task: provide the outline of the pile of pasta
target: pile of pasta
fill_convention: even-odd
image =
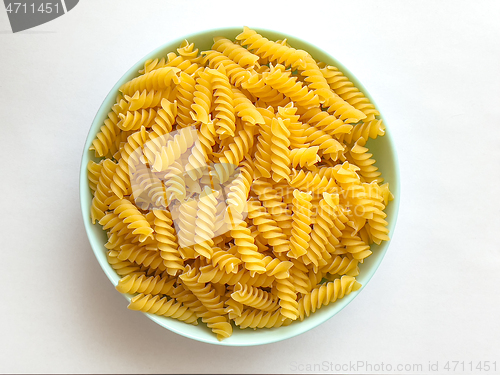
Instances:
[[[176,319],[191,324],[205,323],[221,340],[230,336],[234,328],[272,328],[289,325],[360,288],[358,267],[371,253],[371,244],[389,240],[384,208],[393,197],[366,145],[367,141],[384,135],[384,125],[376,108],[338,68],[317,61],[307,52],[290,46],[286,40],[271,41],[246,26],[235,41],[216,36],[212,49],[200,53],[191,42],[184,41],[178,49],[161,58],[146,61],[138,76],[122,86],[119,94],[91,147],[99,161],[88,163],[88,174],[93,197],[90,216],[107,231],[107,260],[121,278],[116,288],[121,292],[133,295],[129,308]],[[131,180],[131,160],[141,163],[133,168],[138,177]],[[228,226],[226,231],[218,233],[222,222]]]

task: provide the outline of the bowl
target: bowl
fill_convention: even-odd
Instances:
[[[230,346],[247,346],[271,343],[293,337],[314,328],[334,316],[345,307],[363,290],[378,268],[389,247],[390,241],[378,245],[372,244],[373,254],[360,265],[360,275],[356,278],[364,287],[317,311],[303,321],[296,321],[285,327],[258,330],[233,328],[233,336],[219,342],[215,335],[203,323],[196,326],[186,324],[173,319],[145,313],[146,316],[162,327],[186,337],[206,343]],[[120,86],[136,76],[146,60],[163,57],[169,52],[175,51],[185,38],[194,43],[200,51],[210,49],[213,43],[212,37],[223,36],[232,39],[241,32],[243,28],[221,28],[208,30],[182,37],[164,44],[147,55],[130,68],[110,91],[96,114],[85,143],[80,172],[80,198],[84,224],[90,244],[100,265],[112,284],[116,286],[120,278],[107,262],[105,244],[107,240],[105,231],[98,225],[92,225],[90,217],[90,209],[92,197],[88,182],[86,166],[90,160],[99,161],[89,149],[116,98]],[[400,189],[396,149],[388,127],[385,136],[369,140],[367,144],[377,163],[385,182],[389,182],[394,199],[386,208],[389,236],[393,235],[398,212]],[[294,48],[306,50],[316,59],[337,67],[376,105],[366,90],[356,77],[334,58],[317,47],[293,36],[270,30],[254,29],[260,34],[272,40],[286,39]],[[131,300],[132,295],[124,295],[127,300]]]

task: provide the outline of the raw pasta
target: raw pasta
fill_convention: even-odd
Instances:
[[[176,319],[194,325],[204,322],[221,341],[230,336],[234,328],[274,328],[288,325],[361,288],[355,277],[360,273],[359,265],[372,253],[371,244],[389,240],[385,209],[392,195],[367,147],[367,141],[384,135],[384,124],[376,108],[338,68],[315,61],[308,52],[290,47],[286,40],[273,42],[246,27],[234,42],[222,36],[214,38],[212,50],[199,52],[192,43],[184,41],[178,49],[159,59],[146,61],[138,76],[121,86],[119,94],[90,149],[100,161],[88,164],[89,185],[92,193],[91,218],[107,231],[107,260],[121,278],[116,289],[132,296],[129,308]]]

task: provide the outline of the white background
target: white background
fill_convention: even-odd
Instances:
[[[441,367],[448,361],[496,361],[500,373],[499,231],[500,227],[500,42],[500,1],[306,1],[296,2],[165,1],[83,0],[65,16],[28,31],[12,35],[6,13],[0,8],[0,233],[0,372],[267,372],[292,372],[300,364],[330,362],[338,364],[360,361],[427,365],[438,360]],[[116,292],[101,270],[88,244],[79,207],[78,180],[80,160],[89,127],[104,97],[125,71],[140,58],[168,40],[211,27],[245,25],[280,30],[300,37],[328,51],[352,71],[376,99],[397,144],[401,168],[402,196],[399,219],[391,247],[379,270],[360,296],[330,321],[302,335],[283,342],[259,347],[239,348],[213,346],[192,341],[165,330],[139,313],[126,310],[127,301]]]

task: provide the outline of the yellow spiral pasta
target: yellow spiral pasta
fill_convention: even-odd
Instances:
[[[330,136],[335,137],[339,134],[344,134],[348,133],[352,130],[353,126],[348,124],[325,111],[322,111],[319,107],[314,107],[306,110],[301,111],[300,118],[301,121],[317,128],[321,130]]]
[[[237,116],[247,123],[252,125],[261,124],[265,123],[264,119],[253,103],[238,89],[234,87],[232,87],[233,94],[234,98],[234,107]]]
[[[157,136],[163,136],[171,132],[177,115],[177,101],[172,102],[167,99],[163,98],[161,101],[161,109],[157,110],[157,115],[155,119],[155,123],[152,127],[152,132]],[[152,134],[150,137],[154,138]]]
[[[120,87],[120,91],[125,95],[133,95],[136,91],[151,90],[160,90],[169,87],[172,83],[177,84],[179,83],[178,75],[176,74],[181,70],[173,67],[163,67],[165,68],[160,68],[133,79]]]
[[[302,126],[306,140],[311,146],[318,146],[321,153],[324,158],[328,158],[333,160],[337,160],[340,153],[344,151],[345,147],[341,143],[331,136],[327,134],[323,131],[315,127],[310,126],[303,124]]]
[[[180,73],[179,83],[176,87],[176,96],[177,106],[178,110],[176,119],[178,128],[183,128],[188,126],[192,124],[191,107],[194,102],[194,95],[196,84],[196,76],[188,74],[185,71]]]
[[[228,184],[226,188],[227,193],[227,197],[226,201],[227,205],[227,211],[231,210],[231,214],[237,213],[238,215],[243,213],[247,211],[247,202],[250,189],[253,179],[253,171],[249,164],[244,162],[237,177]]]
[[[288,238],[290,238],[292,223],[291,211],[287,207],[286,203],[282,202],[282,198],[274,188],[270,180],[258,179],[252,184],[252,190],[257,194],[259,199],[268,212]]]
[[[267,60],[269,62],[275,62],[296,68],[305,68],[305,57],[308,56],[307,52],[288,47],[287,45],[271,41],[252,30],[247,27],[245,27],[243,32],[236,36],[236,40],[241,41],[241,46],[247,46],[247,49],[262,58]]]
[[[220,66],[223,67],[232,85],[239,87],[250,77],[251,73],[245,69],[240,66],[229,58],[223,54],[217,51],[206,51],[201,53],[205,56],[205,61],[210,68],[216,69]]]
[[[322,273],[329,273],[333,275],[342,275],[347,274],[351,276],[355,276],[350,274],[356,271],[359,261],[355,259],[352,259],[346,256],[337,255],[330,260],[322,269]]]
[[[162,99],[168,99],[173,91],[169,86],[167,89],[161,90],[154,90],[150,91],[144,90],[141,92],[137,91],[131,96],[126,95],[125,98],[130,104],[129,111],[136,111],[142,109],[146,109],[155,107],[159,106]]]
[[[96,194],[95,193],[102,169],[103,165],[103,160],[102,160],[98,163],[96,163],[92,160],[90,160],[87,165],[88,176],[90,191],[91,189],[92,194]]]
[[[218,267],[220,271],[224,270],[227,274],[233,273],[238,270],[238,265],[242,263],[241,259],[234,255],[230,253],[219,248],[214,247],[211,259],[212,264]]]
[[[297,81],[297,77],[292,77],[290,71],[286,71],[283,65],[278,65],[271,68],[270,73],[265,73],[265,83],[288,97],[298,105],[306,108],[319,106],[320,102],[318,96],[311,91],[310,91],[299,81]]]
[[[379,116],[380,114],[375,107],[364,95],[359,89],[355,87],[353,83],[348,80],[338,68],[331,66],[327,66],[319,70],[325,78],[330,88],[344,100],[354,107],[355,109],[359,110],[365,114],[366,118],[365,120],[372,120],[375,116]]]
[[[157,248],[160,252],[160,255],[166,268],[168,274],[174,276],[184,269],[184,262],[178,250],[178,242],[176,233],[173,226],[173,223],[170,212],[167,210],[153,209],[154,218],[153,227],[155,234],[155,239],[157,243]]]
[[[289,141],[290,132],[285,125],[282,119],[274,118],[271,123],[271,162],[272,178],[275,182],[279,182],[284,179],[288,181],[289,179],[291,161],[290,158],[290,139]]]
[[[134,294],[135,293],[140,293],[156,295],[165,295],[170,293],[176,280],[158,276],[152,276],[148,277],[144,274],[137,273],[132,275],[127,275],[121,279],[116,287],[116,289],[122,293]]]
[[[298,148],[293,149],[290,153],[291,165],[293,168],[297,168],[299,165],[301,168],[306,167],[310,167],[319,162],[321,158],[318,154],[319,146],[310,146],[312,147]]]
[[[253,68],[259,58],[259,57],[253,54],[246,49],[235,43],[230,40],[223,37],[215,37],[214,40],[214,44],[212,48],[223,54],[244,68]]]
[[[117,125],[120,119],[118,115],[125,113],[129,108],[129,104],[120,94],[117,98],[116,102],[112,107],[110,112],[108,113],[107,118],[104,122],[92,143],[90,150],[95,152],[96,157],[112,156],[117,151],[116,142],[117,137],[121,132]]]
[[[292,203],[293,205],[292,211],[293,213],[292,218],[293,222],[290,243],[290,250],[289,257],[298,258],[306,254],[309,246],[311,227],[310,227],[312,220],[311,221],[312,211],[311,213],[312,204],[310,203],[312,198],[311,194],[304,192],[302,192],[297,189],[293,191],[294,198]]]
[[[213,239],[214,235],[215,219],[217,199],[217,193],[213,191],[210,187],[206,186],[199,198],[198,205],[197,215],[195,223],[195,235],[194,239],[195,243],[194,248],[195,252],[206,258],[210,259],[213,253],[213,248],[214,244]]]
[[[234,319],[235,324],[241,329],[250,328],[256,329],[259,328],[277,328],[282,326],[286,326],[291,324],[292,320],[283,316],[280,311],[271,312],[267,312],[256,309],[245,309],[239,316]]]
[[[110,267],[121,277],[115,289],[131,298],[130,309],[177,319],[189,324],[205,324],[221,341],[230,337],[234,326],[244,329],[279,328],[304,319],[317,310],[361,288],[355,277],[363,274],[364,260],[377,250],[377,245],[389,240],[389,220],[385,211],[393,196],[370,151],[373,141],[385,134],[385,126],[379,112],[366,96],[337,68],[315,60],[308,52],[295,48],[285,38],[274,42],[246,27],[235,39],[217,35],[210,50],[202,51],[186,39],[173,51],[146,61],[138,74],[119,88],[116,98],[90,146],[94,156],[87,166],[91,198],[90,219],[106,231],[107,241],[103,244]]]
[[[246,154],[249,152],[253,145],[254,141],[254,127],[244,126],[237,130],[237,135],[232,140],[232,142],[224,146],[220,151],[220,155],[218,158],[217,163],[213,166],[216,172],[220,183],[225,183],[238,165],[242,162]]]
[[[179,276],[182,281],[184,286],[192,292],[204,306],[208,310],[216,314],[223,315],[224,313],[224,304],[220,297],[210,285],[206,285],[198,281],[198,275],[199,271],[195,268],[191,269],[187,267],[186,271]]]
[[[355,123],[366,118],[366,115],[361,111],[357,109],[337,95],[335,91],[331,90],[325,78],[316,63],[310,58],[306,60],[306,66],[304,70],[300,72],[303,77],[304,75],[304,81],[309,83],[308,87],[321,98],[321,102],[328,107],[328,111],[340,119],[348,122]]]
[[[313,289],[310,293],[306,294],[299,300],[298,307],[300,318],[302,320],[309,315],[322,307],[334,302],[338,299],[340,299],[349,294],[353,291],[357,290],[362,286],[353,277],[347,276],[342,276],[341,278],[334,281],[323,284]]]
[[[222,139],[228,137],[234,137],[235,133],[235,112],[233,100],[233,94],[229,80],[225,73],[223,66],[219,66],[216,71],[213,69],[209,70],[211,77],[212,87],[214,91],[214,103],[215,107],[214,109],[216,132]]]
[[[273,249],[277,253],[287,252],[289,249],[289,241],[283,231],[269,213],[262,205],[260,201],[254,200],[250,200],[247,207],[248,211],[248,216],[257,227],[260,236],[262,236]]]
[[[129,167],[140,164],[139,161],[139,153],[136,151],[143,149],[144,145],[149,140],[149,135],[144,126],[141,129],[128,137],[126,142],[120,150],[120,155],[121,155],[116,172],[113,176],[113,180],[110,185],[110,187],[114,194],[121,199],[125,195],[131,195],[130,186],[130,180]]]
[[[234,288],[234,292],[231,294],[231,298],[238,302],[250,307],[260,310],[267,311],[275,311],[278,307],[278,303],[276,299],[269,293],[261,289],[254,287],[238,283]]]
[[[277,111],[278,117],[283,119],[286,127],[290,130],[290,145],[292,149],[298,149],[303,148],[309,145],[307,138],[304,134],[305,130],[300,121],[299,122],[300,117],[297,113],[298,108],[294,106],[292,102],[291,102],[284,106],[279,106]]]
[[[264,256],[258,251],[250,231],[247,226],[246,222],[237,217],[236,217],[232,223],[231,236],[233,237],[237,252],[244,263],[246,269],[252,272],[252,274],[265,272],[265,265],[263,261]]]
[[[335,214],[335,209],[338,204],[339,199],[338,196],[324,192],[323,197],[319,202],[318,210],[315,222],[312,228],[310,245],[306,256],[309,262],[313,263],[316,270],[318,269],[320,260],[324,257],[324,253],[326,250],[326,245],[328,241],[328,238],[331,233],[331,229],[334,225],[332,218]]]
[[[128,307],[130,309],[174,318],[189,324],[197,325],[197,316],[187,308],[173,299],[167,300],[167,297],[154,296],[142,293],[132,298]]]
[[[117,127],[125,131],[137,130],[143,126],[147,128],[152,126],[157,115],[157,113],[154,108],[147,109],[149,110],[143,109],[140,111],[127,111],[124,115],[122,112],[119,116],[120,120],[117,124]]]
[[[262,114],[265,121],[259,128],[259,133],[255,155],[255,164],[257,175],[261,177],[267,178],[271,178],[271,147],[272,143],[271,126],[272,119],[274,118],[274,113],[268,109],[259,108],[260,113]]]
[[[213,99],[211,77],[208,72],[201,72],[196,80],[196,82],[193,103],[191,106],[192,109],[191,116],[194,121],[198,121],[205,124],[210,121],[209,117],[209,113],[211,108]]]
[[[268,105],[275,107],[288,105],[289,99],[277,90],[266,84],[264,78],[261,74],[257,73],[253,74],[241,84],[242,88],[248,90],[253,96],[257,97],[261,101]]]
[[[146,220],[144,216],[129,200],[125,199],[119,199],[110,204],[109,209],[113,211],[115,215],[118,215],[118,218],[122,220],[124,224],[128,224],[127,227],[132,234],[140,235],[140,241],[143,242],[149,237],[152,237],[153,231],[149,224]]]
[[[96,187],[94,191],[94,196],[92,200],[91,211],[91,218],[93,223],[100,220],[104,217],[105,213],[109,208],[107,201],[112,196],[112,192],[110,187],[114,173],[116,172],[117,164],[110,159],[106,159],[100,164],[100,171]]]
[[[293,263],[289,261],[284,261],[277,258],[274,258],[270,256],[266,256],[263,260],[266,264],[266,273],[271,277],[278,279],[287,279],[290,275],[290,270],[292,266],[293,268]]]
[[[118,259],[118,252],[114,250],[110,250],[106,252],[106,257],[108,262],[116,273],[121,276],[125,276],[136,273],[141,272],[141,267],[136,263],[126,260],[122,260]]]
[[[373,120],[361,123],[354,126],[351,132],[344,134],[343,139],[345,143],[349,144],[357,140],[362,137],[366,140],[370,138],[375,139],[379,136],[383,136],[385,133],[385,126],[380,118]]]
[[[143,152],[150,165],[151,165],[154,172],[161,172],[165,171],[191,147],[195,141],[197,132],[190,128],[180,129],[172,139],[168,134],[159,141],[150,141],[145,144]]]
[[[147,250],[146,246],[141,246],[134,244],[122,244],[119,248],[117,258],[121,260],[128,260],[144,266],[150,269],[157,269],[161,271],[165,271],[166,267],[164,266],[163,261],[158,252],[152,251]]]
[[[189,200],[182,203],[177,210],[178,210],[179,214],[177,221],[177,224],[179,228],[178,236],[180,248],[179,249],[184,259],[194,257],[194,251],[192,248],[193,239],[195,234],[195,222],[197,213],[198,205],[197,201],[193,200]]]
[[[270,287],[273,283],[275,278],[269,276],[264,272],[260,274],[254,273],[244,268],[239,269],[236,273],[227,273],[223,270],[219,270],[219,268],[212,265],[208,265],[206,266],[200,267],[200,271],[199,282],[211,282],[212,284],[216,283],[220,284],[235,285],[239,282],[243,284],[259,287]],[[265,263],[263,260],[264,268],[265,270]]]
[[[374,164],[375,160],[371,158],[372,154],[368,152],[368,148],[364,147],[366,144],[366,140],[361,136],[354,144],[350,150],[347,158],[351,163],[356,165],[360,168],[359,173],[360,176],[363,180],[363,182],[371,182],[375,181],[380,184],[383,180],[381,173],[378,169]]]
[[[277,279],[275,283],[275,293],[279,300],[280,312],[284,317],[292,320],[296,320],[299,314],[298,306],[296,289],[294,285],[289,279]]]

